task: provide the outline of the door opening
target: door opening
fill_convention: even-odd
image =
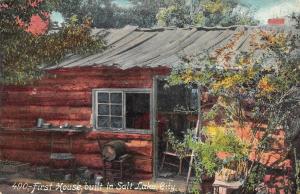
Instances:
[[[180,175],[185,176],[187,172],[189,159],[180,161],[176,154],[176,150],[172,150],[172,146],[170,146],[170,142],[168,139],[168,131],[172,133],[174,137],[180,141],[182,140],[189,129],[195,129],[197,117],[197,89],[195,86],[179,85],[173,86],[168,84],[168,82],[164,79],[156,79],[154,88],[156,91],[154,92],[156,101],[155,105],[156,107],[156,115],[155,113],[156,120],[154,138],[154,158],[156,158],[154,164],[155,174],[155,178]]]

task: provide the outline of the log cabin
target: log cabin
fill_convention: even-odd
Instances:
[[[42,118],[53,126],[70,125],[83,125],[90,129],[80,133],[72,134],[72,152],[75,156],[77,165],[95,169],[101,169],[103,165],[97,139],[103,144],[112,140],[125,140],[128,151],[133,155],[135,170],[134,177],[139,180],[157,177],[160,158],[160,145],[162,132],[168,128],[177,129],[178,133],[194,126],[195,122],[187,117],[195,114],[195,97],[197,100],[197,94],[193,88],[167,87],[163,78],[169,75],[172,69],[182,63],[181,56],[189,56],[206,53],[213,53],[216,49],[220,49],[232,42],[231,47],[225,51],[235,55],[248,51],[254,37],[260,29],[256,27],[235,26],[226,28],[159,28],[145,29],[132,26],[127,26],[121,29],[94,29],[92,33],[106,34],[107,48],[104,52],[84,57],[73,55],[68,57],[61,63],[46,68],[47,75],[43,78],[25,86],[6,85],[2,92],[2,99],[0,123],[0,159],[27,162],[36,165],[49,165],[50,138],[63,139],[67,135],[64,131],[52,133],[47,130],[29,130],[36,128],[36,122],[38,118]],[[179,104],[190,110],[184,113],[174,111],[174,107]],[[203,97],[203,105],[213,102],[208,98]],[[269,161],[271,166],[276,162],[276,157],[267,155],[275,160]],[[64,152],[64,147],[57,147]]]

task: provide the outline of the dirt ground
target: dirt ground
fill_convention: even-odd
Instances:
[[[71,183],[59,182],[55,182],[45,181],[37,179],[11,178],[13,179],[7,179],[4,181],[0,181],[0,194],[65,194],[63,193],[70,194],[128,194],[152,194],[156,193],[163,194],[171,192],[157,191],[152,191],[148,189],[144,189],[137,185],[129,185],[132,183],[125,183],[120,186],[115,186],[114,188],[107,186],[102,186],[102,187],[94,185],[87,185],[89,184],[82,185]],[[143,185],[147,185],[147,183],[143,183]]]
[[[84,190],[76,191],[64,191],[56,190],[56,188],[53,188],[53,189],[49,191],[45,190],[42,191],[34,190],[34,192],[32,188],[22,189],[24,188],[19,189],[15,188],[11,185],[5,184],[0,184],[0,194],[28,194],[32,193],[37,194],[60,194],[64,193],[69,194],[152,194],[157,193],[161,194],[170,193],[168,192],[164,192],[152,191],[154,192],[149,191],[145,191],[125,190],[107,189],[103,189],[103,191],[88,191]]]
[[[34,175],[33,171],[27,171],[22,174],[17,173],[13,174],[2,174],[0,171],[0,194],[65,194],[63,193],[72,194],[119,194],[146,194],[161,193],[159,194],[168,193],[182,193],[185,189],[185,178],[183,177],[164,178],[160,178],[155,182],[152,180],[146,180],[138,182],[118,182],[113,185],[109,184],[101,187],[94,184],[93,183],[89,184],[84,181],[77,179],[71,183],[66,182],[60,179],[59,178],[60,182],[46,178],[42,175],[43,178]]]

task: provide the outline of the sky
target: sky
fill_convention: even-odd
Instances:
[[[289,15],[294,12],[299,13],[300,13],[300,0],[242,0],[242,2],[248,3],[257,11],[254,13],[254,17],[259,20],[263,23],[266,23],[269,18],[283,17]]]
[[[300,0],[241,0],[241,2],[247,4],[252,7],[255,11],[254,13],[254,17],[259,20],[262,24],[266,24],[267,20],[267,19],[272,18],[281,17],[289,15],[294,12],[299,13],[300,13]],[[55,21],[58,21],[59,23],[63,21],[62,16],[58,13],[56,12],[52,14],[51,19]],[[125,7],[126,7],[130,6],[128,2],[128,0],[114,0],[114,2],[120,6]]]

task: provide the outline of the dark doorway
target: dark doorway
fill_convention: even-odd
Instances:
[[[162,169],[160,169],[162,162],[163,154],[167,149],[167,143],[166,132],[169,130],[181,141],[189,129],[193,129],[196,125],[197,111],[197,96],[198,98],[197,89],[195,86],[179,85],[169,85],[166,80],[157,80],[156,84],[157,92],[156,90],[157,98],[157,111],[156,115],[157,125],[157,132],[156,139],[157,147],[156,145],[157,167],[158,171],[157,176],[159,177],[161,173],[167,172],[176,175],[179,173],[178,169],[171,166],[164,165]],[[188,162],[186,160],[184,167],[182,170],[182,175],[184,175],[187,170],[188,166]],[[167,159],[172,161],[172,163],[176,162],[176,157],[171,157]]]

